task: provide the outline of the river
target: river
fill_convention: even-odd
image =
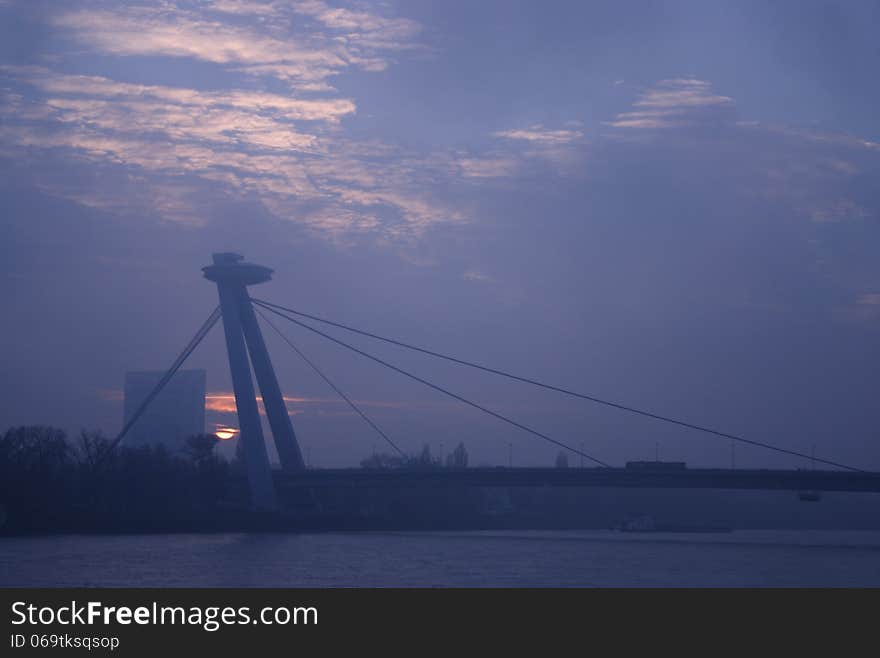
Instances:
[[[739,530],[728,533],[623,533],[612,531],[520,531],[279,534],[78,535],[0,539],[0,586],[47,587],[481,587],[703,587],[880,586],[880,531],[770,530]]]

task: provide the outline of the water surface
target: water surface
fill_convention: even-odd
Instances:
[[[0,539],[0,586],[286,587],[447,586],[880,586],[880,531],[743,531],[719,534],[657,533],[618,533],[611,531],[516,531],[391,533],[62,536]]]

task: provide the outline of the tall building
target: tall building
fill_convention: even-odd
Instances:
[[[149,405],[143,414],[130,429],[123,442],[126,446],[135,446],[162,443],[173,453],[183,449],[186,437],[205,432],[205,413],[206,371],[193,369],[178,371]],[[126,372],[124,392],[124,407],[125,423],[129,420],[165,373],[161,371]]]

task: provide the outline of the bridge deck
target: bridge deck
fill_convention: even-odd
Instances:
[[[430,485],[448,485],[494,487],[533,486],[744,489],[767,490],[880,492],[880,472],[815,471],[811,470],[679,469],[577,468],[533,468],[477,467],[479,468],[410,470],[406,469],[312,469],[295,473],[275,472],[275,481],[280,488],[301,487],[337,487],[341,486],[372,487]]]

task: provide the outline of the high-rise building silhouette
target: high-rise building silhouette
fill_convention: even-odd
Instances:
[[[205,432],[205,410],[206,376],[205,369],[179,370],[171,379],[132,426],[126,436],[126,445],[135,446],[154,444],[162,444],[173,453],[177,453],[184,447],[186,437]],[[124,423],[128,422],[165,373],[161,371],[138,371],[126,373],[124,389]]]

